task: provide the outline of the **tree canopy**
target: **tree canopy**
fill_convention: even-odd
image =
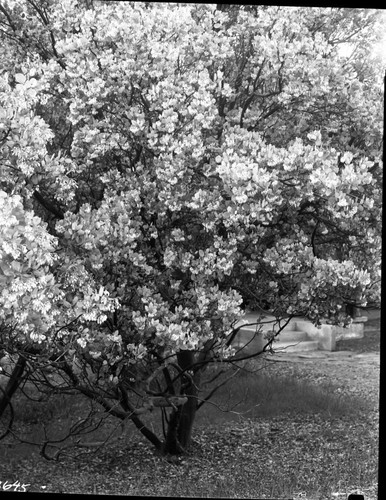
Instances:
[[[208,362],[234,360],[234,349],[229,341],[244,306],[263,308],[278,318],[303,315],[315,322],[347,323],[346,305],[377,306],[380,299],[381,187],[382,151],[382,72],[371,50],[381,35],[379,13],[373,10],[261,6],[238,6],[67,0],[7,1],[0,3],[1,50],[4,64],[0,77],[0,344],[7,352],[48,361],[66,376],[66,382],[93,399],[118,418],[131,418],[144,431],[138,416],[152,407],[169,408],[169,431],[163,444],[149,431],[146,436],[156,445],[174,453],[187,447],[198,396],[199,374]],[[339,48],[348,42],[353,50],[346,56]]]

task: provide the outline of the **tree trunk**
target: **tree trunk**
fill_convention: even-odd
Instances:
[[[12,397],[15,392],[19,386],[22,379],[22,377],[26,364],[26,360],[23,356],[19,356],[19,357],[13,370],[10,378],[8,382],[0,399],[0,417],[2,416]]]
[[[193,426],[198,404],[198,390],[200,378],[199,372],[195,372],[190,379],[186,379],[183,384],[183,388],[180,394],[188,397],[188,401],[183,405],[179,407],[172,412],[168,426],[167,433],[164,445],[164,453],[173,455],[186,453],[190,447]],[[194,359],[194,353],[191,351],[182,351],[177,354],[178,364],[183,371],[193,367]]]

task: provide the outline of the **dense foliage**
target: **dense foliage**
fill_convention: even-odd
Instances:
[[[8,353],[22,355],[38,368],[48,363],[63,375],[60,384],[77,388],[119,418],[130,418],[158,448],[175,454],[188,447],[194,415],[200,399],[200,374],[209,361],[232,361],[234,352],[229,340],[244,306],[266,308],[273,316],[303,315],[314,321],[346,322],[345,306],[379,304],[380,259],[380,201],[382,122],[382,74],[371,52],[380,35],[378,11],[348,9],[239,6],[60,0],[9,0],[0,4],[1,48],[4,67],[0,77],[0,284],[1,345]],[[168,422],[164,444],[139,420],[139,415],[157,405]],[[352,53],[340,50],[348,42]]]

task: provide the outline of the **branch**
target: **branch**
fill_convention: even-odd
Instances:
[[[208,380],[203,382],[202,387],[209,385],[212,383],[219,377],[226,372],[224,371],[226,370],[222,369],[215,374],[212,378]]]
[[[48,211],[53,214],[53,215],[59,219],[64,219],[64,214],[61,210],[56,207],[49,201],[44,198],[39,192],[35,190],[33,194],[34,198]]]
[[[219,389],[227,383],[235,376],[239,373],[240,369],[239,367],[230,377],[229,377],[212,389],[212,390],[197,406],[197,410],[207,402],[218,390]]]
[[[2,12],[7,19],[8,22],[10,27],[11,27],[14,32],[16,32],[16,27],[12,20],[11,16],[10,15],[4,7],[0,4],[0,12]]]
[[[12,397],[15,392],[18,388],[22,380],[23,373],[25,369],[27,361],[24,356],[20,355],[13,370],[6,387],[4,391],[3,390],[4,395],[0,400],[0,418],[4,412],[6,408],[10,403]]]
[[[42,21],[44,25],[48,28],[50,36],[51,44],[53,52],[54,55],[58,63],[64,70],[66,69],[66,65],[61,59],[59,55],[56,50],[56,45],[55,38],[52,31],[49,27],[49,19],[44,11],[44,9],[40,9],[38,5],[37,6],[33,0],[27,0],[30,4],[35,10],[38,14]]]
[[[261,351],[256,352],[249,355],[245,355],[241,357],[225,359],[223,359],[223,362],[231,363],[238,362],[254,358],[267,352],[268,351],[273,353],[272,344],[274,338],[278,336],[281,332],[288,324],[293,317],[295,317],[294,315],[290,315],[285,321],[285,324],[279,328],[278,332],[274,332],[274,336],[264,345]],[[244,345],[236,354],[244,349]],[[258,324],[258,323],[253,323],[249,325]],[[280,325],[280,318],[278,321]]]
[[[206,401],[207,404],[211,404],[212,405],[219,410],[224,413],[232,413],[238,415],[244,415],[252,411],[253,411],[254,408],[258,407],[262,403],[259,403],[253,406],[245,411],[241,412],[238,412],[228,408],[223,409],[217,404],[212,401]],[[236,407],[245,400],[245,395],[241,400],[233,404],[232,408]]]
[[[162,450],[163,444],[160,440],[150,429],[146,427],[140,419],[135,414],[131,413],[130,419],[132,420],[134,424],[145,437],[155,446],[157,450]],[[121,403],[123,407],[130,411],[132,411],[133,407],[130,402],[126,392],[123,387],[120,387],[120,390],[122,397]]]
[[[9,406],[10,413],[10,417],[8,425],[6,427],[5,431],[0,436],[0,441],[10,433],[12,429],[12,427],[14,420],[14,411],[13,406],[10,399],[7,394],[6,390],[4,389],[0,386],[0,390],[3,394],[1,401],[5,401],[6,402],[6,406],[4,409]]]
[[[317,256],[315,245],[315,239],[316,233],[319,223],[319,221],[317,221],[317,222],[311,236],[311,244],[314,257],[318,257]]]

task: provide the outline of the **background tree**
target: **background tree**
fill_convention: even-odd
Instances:
[[[0,19],[4,68],[0,84],[1,113],[0,274],[2,289],[0,296],[1,348],[36,367],[51,365],[61,377],[56,389],[71,387],[98,402],[107,412],[121,419],[129,418],[158,449],[173,454],[188,450],[196,411],[214,393],[202,394],[201,377],[208,364],[236,362],[231,343],[243,304],[266,308],[279,320],[300,315],[315,321],[347,322],[344,305],[375,305],[379,304],[380,242],[381,101],[382,77],[371,57],[371,49],[380,36],[378,12],[349,9],[261,7],[218,8],[214,5],[29,0],[1,2]],[[163,440],[145,426],[140,416],[157,406],[166,424]],[[355,49],[351,56],[342,55],[338,46],[349,41]]]

